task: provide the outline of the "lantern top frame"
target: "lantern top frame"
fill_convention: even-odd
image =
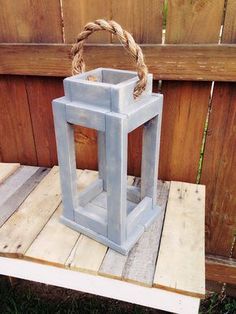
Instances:
[[[152,88],[153,74],[147,74],[147,85],[141,96],[134,100],[133,92],[136,85],[139,80],[137,73],[138,72],[106,68],[98,68],[93,70],[69,77],[64,80],[64,84],[65,96],[72,102],[78,102],[104,109],[118,113],[125,113],[136,106],[144,99],[146,95],[150,95],[152,92]],[[94,78],[94,80],[89,80],[89,78]]]

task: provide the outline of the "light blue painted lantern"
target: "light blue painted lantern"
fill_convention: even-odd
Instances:
[[[102,243],[123,254],[127,254],[143,233],[158,215],[160,211],[157,201],[157,179],[163,95],[152,93],[152,75],[148,73],[146,89],[139,98],[134,99],[133,94],[134,89],[139,79],[136,72],[127,71],[104,68],[100,68],[64,79],[64,86],[65,96],[57,99],[53,100],[53,110],[60,172],[63,208],[63,213],[61,217],[61,222],[70,227]],[[72,125],[78,125],[97,130],[98,134],[98,144],[99,178],[79,194],[77,190],[74,134]],[[141,180],[141,187],[127,186],[127,173],[128,133],[143,125]],[[96,81],[87,80],[90,77],[95,77]]]

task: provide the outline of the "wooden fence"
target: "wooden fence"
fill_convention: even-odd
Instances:
[[[236,82],[236,0],[168,0],[128,0],[124,1],[108,0],[52,0],[28,1],[0,0],[0,160],[7,162],[19,162],[32,165],[51,166],[57,163],[56,149],[50,100],[63,95],[62,78],[70,74],[70,44],[74,42],[77,34],[87,22],[99,18],[114,19],[131,32],[138,43],[142,44],[149,70],[154,73],[154,86],[164,94],[164,108],[161,143],[161,151],[159,177],[166,180],[178,180],[196,183],[206,120],[208,121],[200,181],[207,186],[206,215],[206,227],[207,275],[208,279],[236,284],[236,250],[235,245],[236,213]],[[107,33],[100,32],[91,36],[85,52],[88,68],[103,66],[127,69],[133,68],[128,55],[118,44],[116,39]],[[77,150],[77,163],[80,168],[97,169],[97,139],[95,131],[75,126],[75,138]],[[141,127],[129,135],[129,174],[140,175],[141,142]],[[161,86],[157,80],[162,80]]]

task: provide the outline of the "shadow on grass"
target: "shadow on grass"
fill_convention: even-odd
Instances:
[[[90,313],[99,314],[111,313],[116,314],[136,313],[139,314],[145,313],[146,314],[159,314],[163,313],[167,314],[167,312],[160,311],[132,304],[101,297],[61,288],[12,278],[11,283],[7,277],[0,276],[0,313],[7,314],[17,313],[18,314],[65,314],[79,313],[84,314]]]
[[[165,312],[111,299],[101,297],[75,291],[28,281],[16,279],[12,278],[10,281],[8,277],[0,276],[0,313],[7,314],[15,313],[16,314],[69,314],[79,313],[84,314],[100,314],[111,313],[116,314],[120,313],[124,314],[128,313],[143,314],[169,314]],[[215,293],[208,295],[205,301],[201,301],[200,314],[236,314],[236,299],[227,296],[222,297]]]

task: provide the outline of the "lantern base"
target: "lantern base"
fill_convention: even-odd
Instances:
[[[157,206],[155,208],[149,211],[148,215],[146,215],[146,222],[143,226],[143,224],[139,224],[128,234],[127,239],[127,240],[120,245],[112,241],[106,237],[90,229],[83,226],[83,225],[79,224],[73,220],[67,218],[62,215],[61,214],[60,220],[63,224],[78,232],[79,232],[107,246],[124,255],[127,255],[132,248],[142,235],[146,229],[153,221],[156,217],[158,220],[158,217],[160,213],[160,208],[161,207]]]

